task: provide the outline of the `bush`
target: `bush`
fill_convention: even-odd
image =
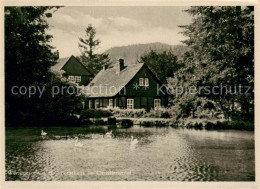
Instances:
[[[128,119],[123,119],[121,122],[122,129],[123,128],[129,128],[133,126],[133,121]]]
[[[108,118],[107,122],[109,126],[110,125],[116,125],[116,118]]]
[[[227,122],[229,121],[220,122],[218,121],[217,123],[213,123],[209,122],[205,125],[205,128],[209,130],[214,129],[229,129],[244,130],[248,130],[253,131],[254,129],[254,123],[250,122],[238,121]]]
[[[202,130],[203,126],[203,124],[201,123],[197,123],[197,122],[193,125],[194,129]]]
[[[166,125],[167,124],[161,121],[155,121],[154,125],[157,127],[165,127]]]
[[[168,125],[169,124],[171,123],[166,124],[168,123],[166,123],[161,121],[142,121],[144,122],[140,122],[140,126],[149,127],[154,127],[152,126],[159,127],[164,127]]]
[[[116,108],[112,109],[112,110],[115,117],[129,117],[127,118],[132,117],[142,117],[144,116],[146,112],[145,109],[119,109]]]
[[[176,118],[177,114],[176,116],[176,111],[174,109],[170,108],[161,108],[159,109],[151,109],[149,113],[148,111],[144,116],[145,117],[163,118]]]
[[[67,117],[63,118],[65,119],[60,120],[60,125],[69,126],[80,126],[81,124],[80,120],[75,116],[71,116]]]
[[[141,124],[139,125],[146,127],[150,127],[154,126],[153,122],[149,121],[144,121],[139,123]]]
[[[81,122],[82,125],[92,125],[94,123],[89,119],[82,119]]]
[[[168,125],[171,126],[173,128],[178,128],[179,127],[178,122],[173,122]]]
[[[161,118],[170,118],[170,116],[169,112],[164,112],[161,114]]]
[[[188,129],[189,129],[193,128],[193,124],[191,122],[187,124],[186,127]]]
[[[244,122],[244,129],[247,130],[254,131],[254,123],[250,122]]]
[[[94,121],[94,124],[97,125],[106,125],[106,122],[105,121],[101,119],[98,119]]]
[[[80,118],[82,119],[95,118],[107,117],[112,116],[112,113],[109,111],[98,109],[99,110],[93,109],[84,109],[86,110],[82,110],[80,114]]]
[[[211,122],[208,122],[207,124],[206,122],[205,129],[210,130],[215,128],[215,124]]]
[[[250,122],[238,121],[233,121],[230,125],[232,126],[229,126],[233,129],[243,130],[247,130],[254,131],[254,123]]]
[[[109,125],[108,128],[109,132],[111,130],[116,130],[117,128],[117,126],[115,125]]]

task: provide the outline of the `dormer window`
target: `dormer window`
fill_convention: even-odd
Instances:
[[[144,86],[144,78],[139,78],[139,86]]]
[[[145,78],[145,82],[144,86],[149,86],[149,79],[147,78]]]
[[[139,78],[139,86],[149,86],[149,79],[147,78]]]

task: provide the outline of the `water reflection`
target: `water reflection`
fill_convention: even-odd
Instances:
[[[135,128],[118,130],[111,136],[96,134],[84,134],[84,131],[77,132],[73,130],[69,133],[69,128],[58,128],[66,130],[66,134],[56,128],[49,128],[47,137],[43,138],[39,136],[37,128],[17,129],[6,129],[6,179],[9,180],[159,180],[192,181],[239,180],[241,181],[254,180],[254,133],[246,131],[215,131],[193,130],[166,128],[147,128],[133,127]],[[79,147],[75,147],[75,137],[78,137],[83,146]],[[139,141],[135,144],[131,143],[131,136]],[[63,135],[58,135],[59,131]]]

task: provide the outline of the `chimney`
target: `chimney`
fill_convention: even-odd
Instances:
[[[119,59],[119,63],[120,71],[124,69],[124,59]]]
[[[105,71],[108,67],[108,65],[103,65],[103,71]]]
[[[58,60],[59,58],[59,50],[58,50],[54,52],[54,54],[57,58]]]
[[[125,68],[124,63],[124,59],[119,59],[119,63],[118,63],[116,72],[118,73],[124,69]]]

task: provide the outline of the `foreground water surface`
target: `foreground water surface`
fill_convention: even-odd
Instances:
[[[6,128],[6,180],[19,180],[28,181],[33,180],[47,181],[56,180],[54,181],[65,180],[69,181],[76,180],[126,181],[124,180],[136,181],[143,180],[166,181],[170,180],[175,181],[255,181],[254,131],[242,131],[228,130],[214,131],[165,128],[149,128],[135,127],[128,129],[124,129],[117,131],[114,135],[110,136],[99,134],[88,134],[84,133],[84,128],[79,129],[70,127],[49,127],[43,129],[48,133],[47,137],[41,137],[40,132],[42,128]],[[78,137],[82,147],[75,146],[75,137]],[[138,140],[137,144],[131,143],[131,136]],[[59,136],[67,136],[63,138]]]

